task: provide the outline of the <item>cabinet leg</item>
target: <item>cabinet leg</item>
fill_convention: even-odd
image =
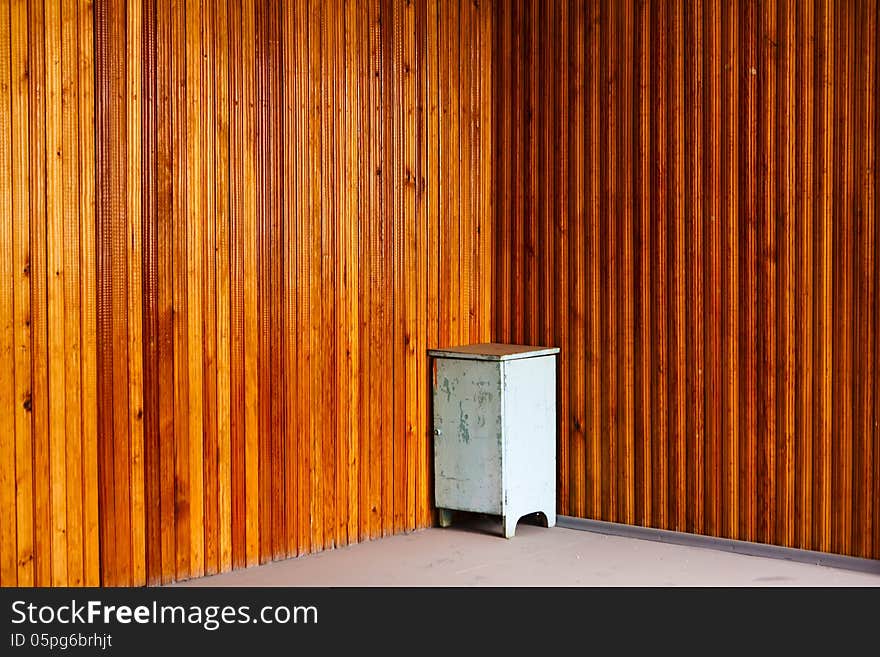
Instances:
[[[520,516],[507,515],[502,517],[502,521],[504,537],[508,539],[512,538],[515,534],[516,526]]]
[[[440,527],[444,528],[449,527],[452,523],[453,511],[449,509],[438,508],[438,520]]]

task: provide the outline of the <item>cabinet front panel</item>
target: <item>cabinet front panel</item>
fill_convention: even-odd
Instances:
[[[501,429],[500,374],[499,363],[441,358],[433,360],[433,408],[435,463],[435,503],[436,507],[497,514],[501,514],[502,433]]]

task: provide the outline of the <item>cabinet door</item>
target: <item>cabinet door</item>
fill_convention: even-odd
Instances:
[[[502,507],[502,438],[500,366],[498,362],[441,358],[434,358],[433,363],[433,406],[435,473],[435,505],[441,508],[500,514]]]

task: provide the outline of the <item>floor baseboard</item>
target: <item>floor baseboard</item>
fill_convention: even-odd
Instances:
[[[880,575],[880,560],[870,559],[795,548],[695,534],[560,515],[557,519],[557,526],[596,533],[694,547],[719,550],[744,555],[793,561]]]

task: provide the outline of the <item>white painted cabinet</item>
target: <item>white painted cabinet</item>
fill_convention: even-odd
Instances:
[[[526,514],[543,512],[548,528],[556,524],[556,355],[560,349],[517,345],[488,343],[428,351],[432,361],[435,498],[442,526],[448,526],[455,510],[501,515],[505,538],[513,537],[518,520]]]

